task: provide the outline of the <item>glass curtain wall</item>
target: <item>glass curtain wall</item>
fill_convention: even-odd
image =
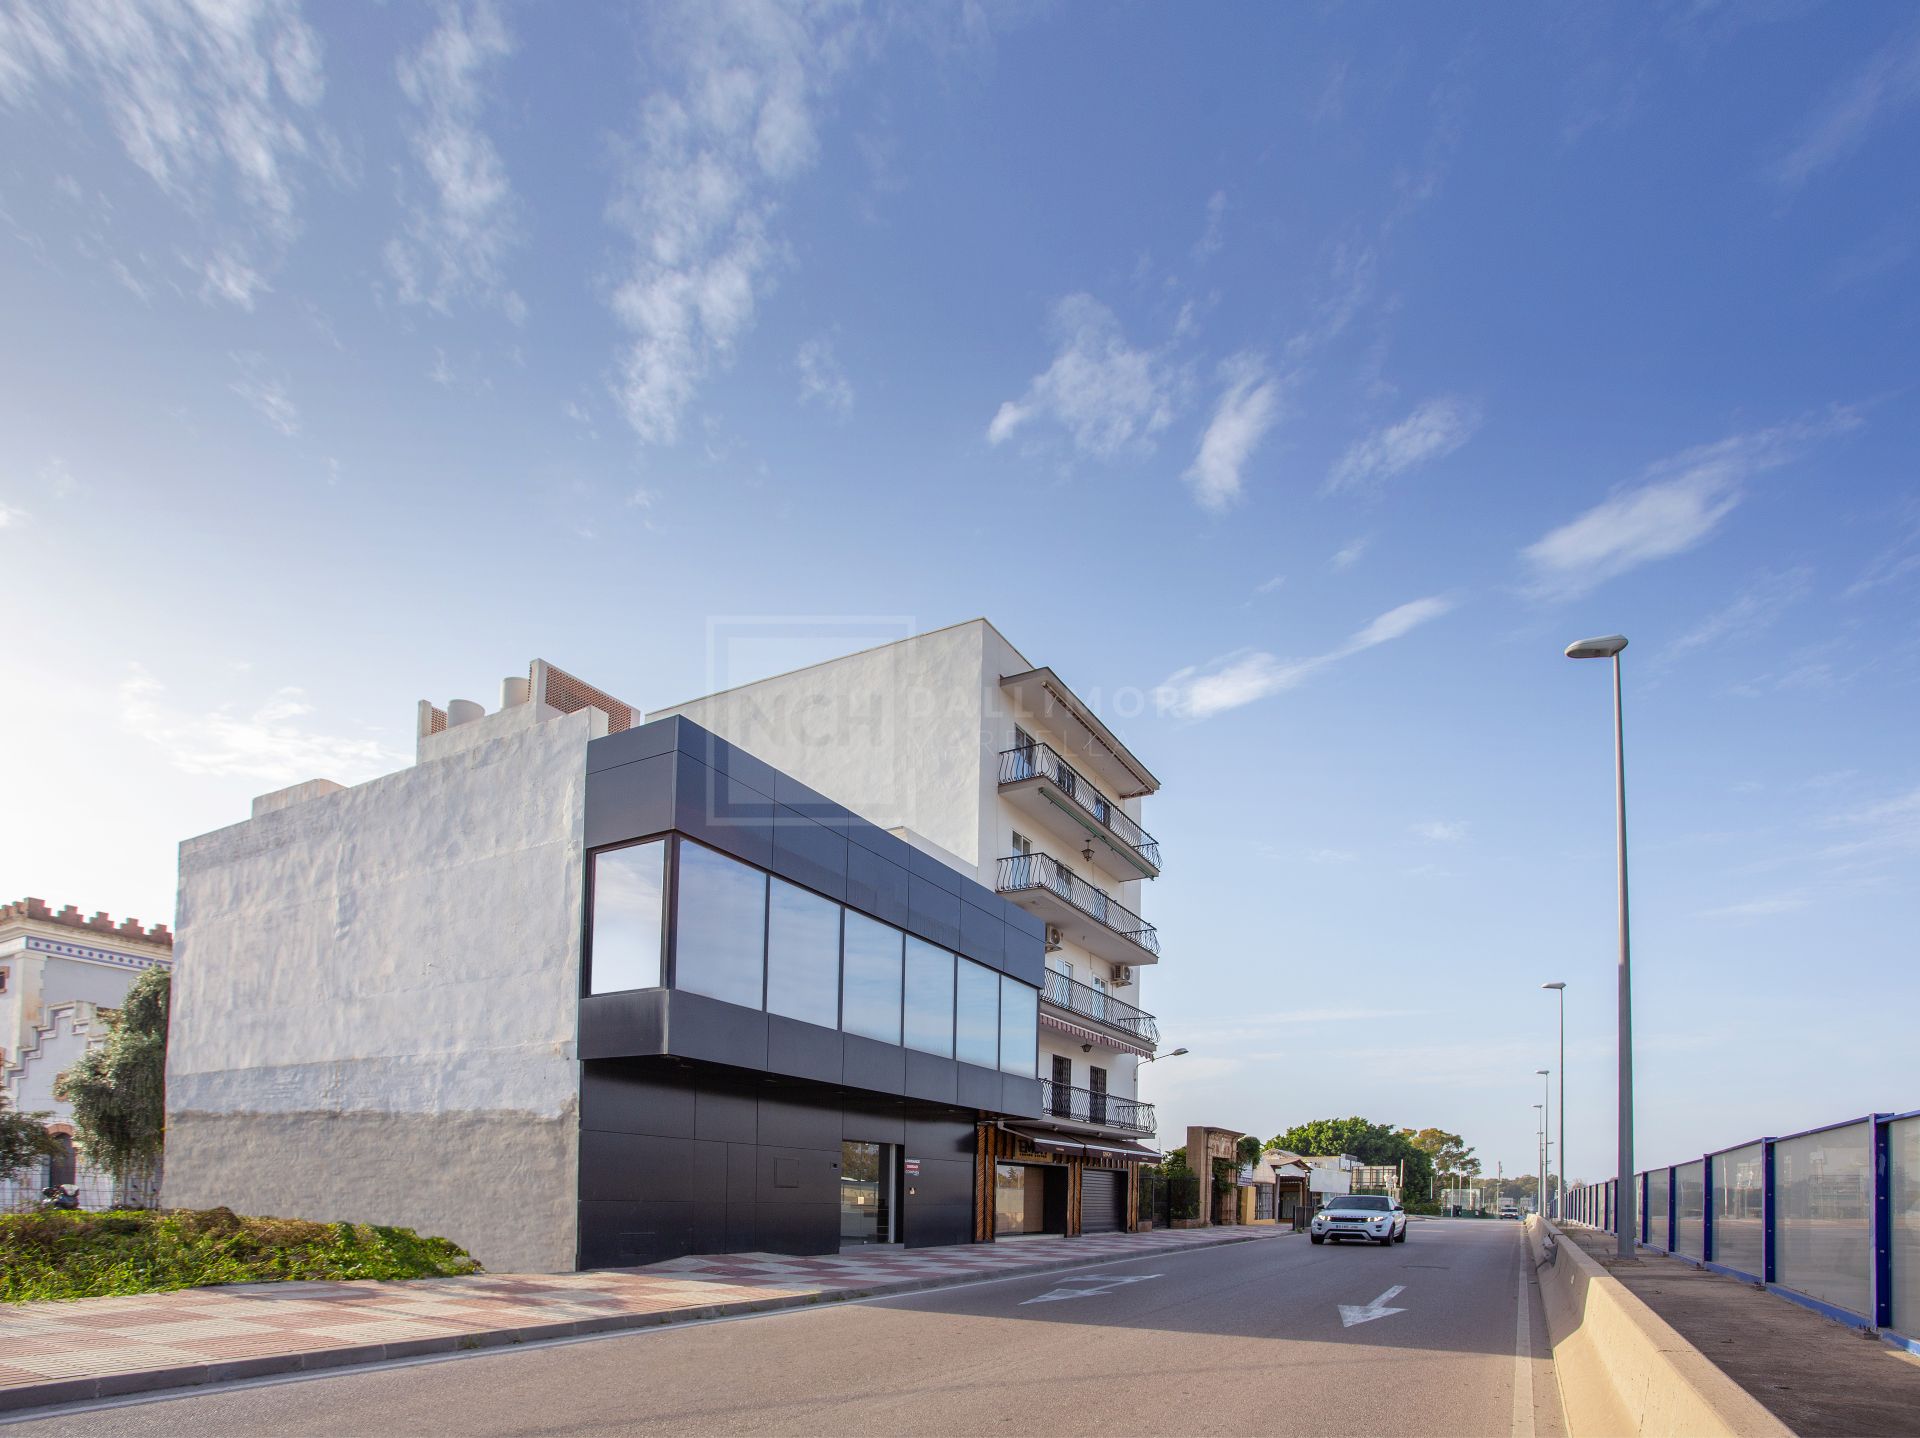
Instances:
[[[592,884],[594,919],[589,957],[589,992],[597,994],[660,986],[662,979],[662,953],[665,841],[655,840],[597,854],[593,861]]]

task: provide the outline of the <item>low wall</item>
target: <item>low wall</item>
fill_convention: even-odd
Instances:
[[[1573,1438],[1589,1435],[1737,1435],[1741,1438],[1790,1438],[1790,1430],[1579,1247],[1535,1215],[1525,1222],[1532,1260],[1536,1263],[1568,1429]]]

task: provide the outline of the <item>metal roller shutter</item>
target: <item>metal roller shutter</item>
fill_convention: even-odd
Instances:
[[[1089,1234],[1124,1230],[1124,1207],[1126,1192],[1126,1175],[1123,1170],[1083,1169],[1081,1188],[1081,1232]]]

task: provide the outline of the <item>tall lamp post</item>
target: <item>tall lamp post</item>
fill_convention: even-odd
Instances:
[[[1542,1175],[1545,1163],[1545,1136],[1544,1129],[1546,1106],[1544,1102],[1532,1105],[1537,1112],[1536,1133],[1536,1208],[1544,1220],[1544,1179]]]
[[[1567,658],[1612,660],[1616,787],[1618,941],[1618,1125],[1616,1171],[1618,1195],[1617,1256],[1622,1259],[1634,1258],[1633,1236],[1637,1231],[1636,1198],[1631,1180],[1634,1173],[1629,915],[1620,654],[1629,642],[1625,636],[1618,634],[1577,641],[1565,649]]]
[[[1541,1125],[1540,1212],[1543,1219],[1547,1218],[1548,1176],[1551,1161],[1550,1070],[1542,1069],[1535,1072],[1543,1078],[1543,1101],[1541,1107]]]
[[[1555,1192],[1556,1198],[1556,1217],[1564,1221],[1565,1214],[1566,1166],[1567,1145],[1565,1111],[1564,1003],[1565,981],[1554,981],[1541,985],[1542,989],[1556,991],[1559,1003],[1559,1103],[1558,1107],[1559,1163]]]

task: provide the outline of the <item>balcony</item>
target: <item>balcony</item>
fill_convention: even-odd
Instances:
[[[996,889],[1059,930],[1090,952],[1118,965],[1156,964],[1159,952],[1157,932],[1140,917],[1048,854],[1037,852],[998,860]]]
[[[1157,877],[1161,870],[1160,846],[1124,810],[1048,744],[1036,742],[1004,751],[1000,756],[999,788],[1009,801],[1076,844],[1090,843],[1094,860],[1107,874],[1121,881]]]
[[[1074,1015],[1104,1026],[1138,1043],[1150,1046],[1158,1043],[1157,1022],[1153,1016],[1100,990],[1049,969],[1045,975],[1042,997],[1045,1002]]]
[[[1086,1089],[1057,1084],[1047,1079],[1041,1079],[1041,1106],[1043,1115],[1051,1118],[1092,1125],[1150,1137],[1154,1134],[1157,1122],[1153,1105]]]

